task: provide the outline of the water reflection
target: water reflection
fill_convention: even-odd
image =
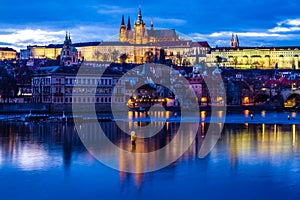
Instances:
[[[204,172],[209,176],[224,170],[229,169],[244,177],[252,175],[265,168],[272,171],[266,173],[270,175],[266,180],[272,182],[274,177],[281,180],[283,185],[287,187],[292,183],[288,182],[292,180],[293,184],[299,184],[300,177],[299,173],[300,169],[300,163],[299,159],[300,155],[299,136],[300,125],[258,124],[259,125],[247,124],[226,124],[218,143],[206,159],[199,159],[198,156],[199,151],[209,125],[201,121],[198,132],[195,139],[190,147],[185,154],[167,168],[157,173],[168,173],[173,175],[189,173],[191,169],[195,174]],[[73,125],[48,124],[0,123],[0,142],[1,146],[0,151],[0,169],[8,168],[23,171],[39,171],[50,170],[54,167],[59,167],[71,173],[74,167],[80,167],[74,162],[81,154],[83,162],[89,163],[92,159],[84,149]],[[167,122],[163,127],[162,131],[150,139],[143,138],[138,138],[135,152],[143,153],[154,151],[163,147],[171,142],[180,124],[175,122]],[[127,161],[121,153],[117,160],[119,166],[118,179],[122,187],[130,182],[137,188],[142,188],[144,183],[149,183],[149,179],[148,174],[132,174],[124,172],[128,165]],[[128,151],[133,151],[129,135],[123,132],[112,122],[101,123],[102,128],[106,131],[106,136],[117,146]],[[139,168],[147,167],[151,168],[155,165],[156,159],[144,161],[142,158],[134,160],[132,167]],[[94,172],[89,168],[84,169],[86,173],[90,173],[91,178],[102,171],[106,171],[106,167],[94,166],[97,172]],[[86,136],[95,141],[102,138],[93,131],[90,125]],[[103,149],[99,149],[108,159],[112,159],[113,152]],[[178,143],[173,149],[166,153],[170,155],[174,154],[178,149],[182,148],[182,144]],[[189,138],[189,130],[186,130],[186,138]],[[183,177],[179,180],[189,184]],[[114,173],[110,171],[106,176],[110,176]],[[109,180],[107,184],[114,183],[113,180]],[[127,126],[132,126],[132,122],[128,122]],[[82,128],[86,128],[86,124],[82,123]],[[162,183],[165,180],[158,178]],[[4,179],[0,181],[8,181]]]
[[[63,165],[67,171],[70,168],[71,164],[73,150],[72,146],[81,146],[81,142],[76,133],[73,126],[69,126],[58,124],[54,124],[14,123],[0,123],[0,128],[2,131],[0,135],[0,142],[1,146],[0,151],[0,160],[2,161],[0,167],[6,165],[15,167],[25,171],[38,170],[43,170],[49,168],[54,165]],[[58,151],[60,152],[57,154],[52,153]]]

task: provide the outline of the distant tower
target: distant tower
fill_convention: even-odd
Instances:
[[[154,30],[154,23],[152,18],[151,22],[151,26],[150,24],[151,30]]]
[[[126,27],[124,18],[124,14],[122,17],[121,27],[120,28],[120,32],[119,41],[122,42],[126,42]]]
[[[230,41],[230,47],[233,48],[234,48],[234,34],[232,32],[232,37]]]
[[[233,33],[230,41],[230,46],[231,48],[235,48],[239,47],[239,40],[237,34],[236,34],[235,38],[234,35]]]
[[[71,66],[78,65],[78,52],[76,48],[72,45],[72,41],[69,32],[69,37],[67,33],[66,34],[66,35],[63,47],[61,51],[61,56],[60,54],[61,61],[61,65],[64,66]]]
[[[236,48],[239,47],[239,40],[237,35],[236,35],[234,43],[234,47]]]

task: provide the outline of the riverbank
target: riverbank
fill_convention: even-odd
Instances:
[[[0,104],[0,114],[27,114],[31,112],[33,113],[46,114],[62,114],[60,113],[72,114],[72,104],[65,105],[61,105],[53,106],[55,105],[33,104]],[[226,109],[227,112],[237,112],[245,110],[249,110],[253,112],[265,110],[266,111],[284,111],[284,107],[276,107],[272,105],[267,104],[253,105],[227,105],[227,106],[216,104],[218,105],[207,105],[199,106],[199,110],[204,111],[210,112],[212,109],[217,110],[222,110]],[[95,109],[97,113],[111,113],[111,104],[105,105],[95,105]],[[164,110],[174,112],[180,112],[181,107],[166,107]],[[86,112],[85,106],[86,105],[82,104],[82,113]]]
[[[300,124],[300,113],[294,112],[286,112],[282,111],[278,112],[261,110],[263,111],[257,111],[241,110],[243,111],[227,112],[219,111],[213,114],[207,111],[202,111],[199,113],[199,117],[191,116],[181,117],[180,113],[167,111],[167,112],[154,111],[154,112],[146,114],[147,113],[141,113],[131,114],[125,113],[121,115],[123,117],[116,118],[111,114],[104,113],[95,115],[87,114],[83,114],[75,117],[81,122],[84,123],[112,121],[135,122],[161,122],[168,121],[166,122],[192,123],[196,122],[203,123],[219,123],[234,124],[232,123],[241,124]],[[25,116],[24,114],[18,115],[14,114],[9,114],[5,115],[0,115],[0,121],[7,121],[16,122],[21,120],[19,119]],[[49,116],[49,120],[44,120],[44,122],[56,122],[64,115],[54,114]],[[73,117],[71,114],[67,114],[63,116],[71,122],[73,121]]]

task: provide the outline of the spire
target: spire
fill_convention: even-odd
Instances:
[[[138,24],[143,24],[142,15],[141,8],[139,8],[138,17],[137,25]]]
[[[121,25],[124,26],[125,26],[124,14],[123,16],[122,14],[122,21]]]
[[[70,45],[71,44],[70,33],[68,34],[67,30],[66,32],[65,41],[64,40],[64,45]]]
[[[127,30],[131,30],[130,31],[132,30],[130,18],[129,16],[128,19]]]
[[[232,36],[230,42],[230,47],[234,47],[235,39],[234,38],[234,34],[232,32]]]
[[[69,31],[69,38],[68,38],[70,46],[72,43],[70,33]]]
[[[138,18],[141,19],[142,19],[141,7],[140,9],[139,7]]]
[[[154,28],[154,22],[152,17],[150,28],[151,26],[151,30],[155,29]]]
[[[239,47],[239,42],[238,35],[236,33],[235,43],[235,47]]]

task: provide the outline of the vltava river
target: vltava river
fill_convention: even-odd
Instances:
[[[126,161],[121,159],[117,160],[120,171],[112,169],[102,164],[94,158],[86,149],[78,136],[74,125],[57,123],[26,123],[0,122],[0,199],[153,199],[300,199],[300,125],[258,124],[226,124],[218,143],[209,155],[203,159],[198,158],[199,149],[203,141],[208,124],[202,123],[195,139],[188,151],[175,162],[163,169],[154,172],[142,174],[134,174],[122,172],[122,168]],[[161,131],[151,139],[138,139],[135,151],[142,152],[154,151],[166,145],[171,141],[179,126],[177,122],[168,122]],[[116,145],[130,152],[132,147],[130,141],[130,137],[122,132],[113,122],[104,122],[100,124],[110,140]],[[107,157],[111,156],[111,152],[104,151]],[[137,161],[137,167],[141,164]]]

